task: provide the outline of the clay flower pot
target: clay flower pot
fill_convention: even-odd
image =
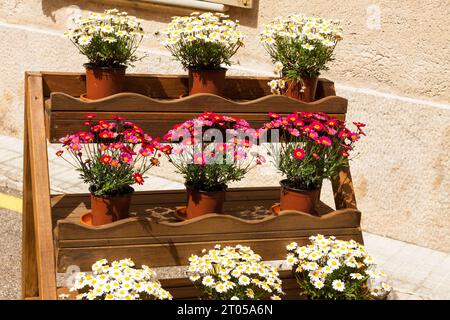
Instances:
[[[86,71],[86,89],[87,91],[86,98],[91,100],[104,98],[105,97],[122,92],[123,92],[125,79],[126,66],[107,68],[109,67],[97,67],[87,64],[85,65]]]
[[[280,201],[280,210],[292,210],[299,211],[312,214],[316,214],[315,208],[319,200],[320,194],[320,188],[313,190],[301,190],[292,188],[287,186],[287,180],[283,180],[279,182],[281,186]]]
[[[302,82],[298,82],[291,80],[286,81],[286,88],[283,94],[289,97],[300,100],[306,102],[311,102],[315,101],[315,97],[318,81],[318,77],[303,77],[301,81]]]
[[[189,219],[195,218],[209,213],[223,213],[223,206],[225,199],[226,191],[206,192],[193,189],[187,187],[187,199],[186,218]]]
[[[189,69],[189,95],[200,93],[208,93],[218,95],[222,95],[224,90],[226,73],[227,69],[213,70],[197,70]]]
[[[130,187],[131,190],[128,193],[115,196],[110,196],[98,197],[92,194],[91,195],[91,203],[92,225],[97,226],[106,224],[129,217],[131,199],[134,190]]]

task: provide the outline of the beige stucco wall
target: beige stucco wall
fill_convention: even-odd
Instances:
[[[235,58],[240,64],[229,73],[270,75],[272,68],[256,37],[259,28],[273,16],[294,13],[316,14],[331,18],[341,19],[345,30],[345,40],[336,48],[336,60],[324,76],[335,81],[338,94],[349,99],[349,119],[366,122],[368,135],[359,146],[359,154],[351,163],[359,208],[363,213],[363,229],[376,233],[444,251],[450,252],[450,163],[449,159],[450,141],[450,48],[450,7],[447,0],[369,1],[364,0],[334,1],[254,0],[255,8],[251,10],[231,8],[229,14],[241,21],[242,29],[247,35],[246,45]],[[82,65],[85,61],[62,35],[70,17],[86,10],[102,10],[104,6],[94,1],[38,0],[3,0],[0,4],[0,54],[2,77],[0,84],[0,134],[22,136],[23,72],[29,70],[82,71]],[[183,72],[177,63],[172,61],[153,33],[162,29],[172,15],[187,14],[192,10],[153,6],[146,9],[125,8],[128,12],[144,19],[147,36],[141,49],[149,56],[136,65],[135,72],[168,73]],[[265,174],[254,173],[246,182],[257,183],[277,180],[269,176]],[[374,11],[379,10],[381,24],[377,26]],[[330,192],[324,192],[324,198],[330,200]]]

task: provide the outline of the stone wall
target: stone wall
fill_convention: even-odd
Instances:
[[[359,145],[358,154],[351,163],[359,208],[363,213],[363,228],[368,231],[444,251],[450,252],[450,163],[449,159],[450,141],[450,49],[448,43],[450,36],[450,7],[447,0],[421,0],[379,1],[351,0],[347,2],[290,0],[254,0],[254,9],[231,8],[229,14],[240,21],[247,36],[246,45],[235,58],[238,63],[229,74],[271,75],[272,65],[257,40],[258,30],[274,16],[294,13],[317,14],[325,17],[341,19],[345,30],[344,40],[337,47],[335,60],[323,76],[335,81],[338,94],[349,99],[349,119],[366,122],[368,136]],[[0,82],[0,134],[22,137],[23,116],[23,79],[25,70],[68,71],[82,71],[83,58],[62,34],[69,24],[70,18],[87,10],[103,10],[106,6],[97,1],[34,0],[5,0],[0,2],[0,58],[3,78]],[[173,61],[154,35],[156,31],[161,30],[173,15],[184,15],[193,11],[171,7],[151,6],[145,9],[121,8],[145,20],[144,26],[147,36],[140,50],[148,56],[129,72],[164,73],[183,73],[177,62]],[[248,181],[259,183],[267,180],[267,171],[265,177],[255,173]],[[326,192],[323,197],[330,198],[330,192]]]

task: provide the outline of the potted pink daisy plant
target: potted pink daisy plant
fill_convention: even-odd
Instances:
[[[274,113],[270,113],[271,120],[263,126],[263,130],[278,130],[279,136],[279,143],[273,141],[269,145],[269,150],[276,168],[286,177],[281,182],[280,210],[293,210],[311,213],[315,213],[315,207],[318,201],[323,179],[334,179],[343,167],[347,165],[347,159],[356,142],[365,134],[362,129],[366,125],[355,122],[356,129],[352,131],[346,126],[344,122],[333,118],[321,112],[298,112],[285,116]]]

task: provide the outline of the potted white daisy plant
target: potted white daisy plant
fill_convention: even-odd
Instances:
[[[282,81],[277,80],[269,83],[273,92],[278,92],[293,98],[299,99],[306,102],[310,102],[314,101],[319,76],[321,72],[328,69],[327,64],[333,60],[333,53],[337,43],[343,38],[342,33],[342,29],[338,21],[315,16],[311,17],[296,14],[285,17],[277,17],[267,24],[264,29],[260,34],[260,40],[273,61],[276,65],[276,72]]]
[[[162,43],[171,53],[176,60],[180,61],[184,69],[188,70],[189,74],[189,94],[202,93],[210,93],[218,95],[222,95],[224,87],[226,71],[225,67],[231,65],[231,59],[243,44],[243,36],[241,32],[237,30],[239,22],[229,19],[229,16],[221,13],[201,13],[195,12],[188,16],[181,17],[175,16],[163,32],[167,37]]]
[[[84,55],[88,58],[89,62],[84,65],[86,69],[86,85],[87,93],[81,98],[90,99],[98,99],[124,91],[125,69],[138,59],[136,52],[143,38],[143,30],[140,19],[129,15],[116,9],[110,9],[102,13],[90,12],[87,17],[79,17],[74,19],[75,28],[67,30],[65,34],[78,49],[80,53]]]

